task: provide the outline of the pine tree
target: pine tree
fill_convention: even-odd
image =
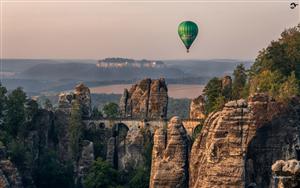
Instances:
[[[243,64],[239,64],[235,69],[233,73],[234,79],[233,81],[232,92],[233,99],[237,99],[242,98],[245,85],[246,85],[247,77],[246,71],[244,66]]]

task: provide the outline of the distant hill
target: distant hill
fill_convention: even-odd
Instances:
[[[167,83],[178,84],[205,84],[212,76],[222,76],[225,74],[231,74],[233,69],[237,64],[244,63],[247,68],[253,63],[250,61],[232,60],[228,59],[206,60],[175,60],[155,61],[158,64],[163,64],[163,66],[150,67],[134,67],[130,66],[120,67],[97,67],[98,60],[75,60],[29,59],[3,59],[3,72],[15,73],[8,77],[4,77],[3,84],[9,89],[13,89],[19,86],[23,87],[28,94],[33,95],[42,92],[57,92],[72,89],[74,85],[80,82],[84,82],[90,87],[114,84],[130,84],[146,77],[154,78],[158,78],[162,77],[166,78]],[[154,61],[144,60],[137,60],[118,58],[109,58],[102,62],[115,62],[127,60],[133,63],[148,63],[152,64]]]
[[[133,67],[111,68],[104,68],[95,66],[95,64],[69,63],[51,64],[45,63],[36,65],[18,74],[17,77],[21,78],[32,79],[58,80],[65,79],[77,79],[87,81],[98,81],[121,80],[127,80],[140,79],[146,77],[157,78],[161,77],[172,78],[184,77],[189,76],[181,70],[174,67],[153,68],[151,67]]]
[[[170,67],[174,67],[181,70],[187,74],[194,76],[212,77],[217,76],[224,76],[224,74],[231,74],[235,67],[239,64],[244,64],[246,68],[249,68],[253,62],[254,61],[246,60],[245,60],[223,59],[214,59],[210,60],[165,60],[164,62]]]

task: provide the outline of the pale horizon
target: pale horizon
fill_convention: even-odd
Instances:
[[[68,2],[61,3],[47,2],[28,2],[24,3],[4,1],[1,14],[2,48],[2,59],[82,59],[95,60],[110,57],[123,57],[137,59],[156,59],[167,60],[184,59],[188,60],[207,59],[229,59],[252,60],[256,58],[258,51],[266,47],[271,41],[279,38],[281,32],[285,29],[296,26],[299,22],[299,9],[291,10],[288,3],[279,2],[251,3],[215,3],[173,3],[169,2],[157,3],[106,3],[96,2],[90,3],[78,2],[74,3]],[[185,20],[191,20],[197,23],[199,27],[199,33],[188,55],[177,34],[177,27],[180,22]]]

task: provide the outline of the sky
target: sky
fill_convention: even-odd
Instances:
[[[1,58],[23,58],[78,59],[102,59],[108,57],[123,57],[139,59],[224,59],[255,59],[260,49],[267,47],[271,40],[276,40],[284,29],[295,26],[299,23],[300,8],[290,9],[290,1],[242,1],[238,2],[230,1],[177,1],[152,1],[136,2],[123,0],[118,2],[104,1],[62,1],[27,1],[1,0]],[[198,24],[199,30],[198,36],[188,54],[177,34],[177,28],[180,22],[190,20]]]

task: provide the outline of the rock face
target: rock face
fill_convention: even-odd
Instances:
[[[66,93],[61,93],[59,96],[58,107],[59,108],[55,110],[55,128],[56,126],[58,130],[59,128],[58,138],[59,142],[58,144],[59,152],[58,152],[61,160],[63,161],[67,161],[71,160],[71,152],[69,134],[68,130],[71,112],[72,104],[76,99],[79,103],[80,107],[82,111],[82,119],[87,119],[91,117],[91,100],[90,91],[88,87],[81,83],[81,84],[77,85],[75,88],[74,92]]]
[[[150,188],[183,188],[188,187],[188,155],[190,144],[190,140],[182,124],[180,119],[177,117],[173,117],[168,125],[167,130],[164,130],[164,128],[159,128],[155,131],[154,140],[154,144],[152,152],[152,161],[150,183]]]
[[[21,178],[18,171],[14,165],[12,164],[10,160],[1,160],[0,163],[0,187],[3,188],[21,188],[23,187]]]
[[[0,149],[0,187],[3,188],[23,188],[21,177],[16,167],[14,166],[10,160],[6,159],[6,150],[4,146],[1,146]]]
[[[123,141],[119,143],[118,148],[118,168],[124,170],[128,171],[132,168],[134,169],[138,167],[139,166],[143,166],[144,162],[143,151],[144,141],[144,137],[141,131],[137,128],[133,128],[128,130],[126,137]]]
[[[204,108],[205,103],[204,99],[202,95],[200,95],[200,96],[192,100],[190,106],[190,116],[188,116],[192,119],[205,119],[205,106]]]
[[[93,142],[87,140],[83,140],[82,145],[80,160],[79,159],[77,170],[78,168],[78,173],[77,177],[81,184],[83,184],[82,180],[84,176],[85,175],[86,175],[89,169],[93,163],[94,159],[94,147]]]
[[[276,115],[272,117],[260,110],[256,110],[256,117],[260,117],[255,120],[262,123],[258,124],[255,135],[250,142],[248,146],[248,150],[246,156],[246,184],[255,183],[259,187],[268,187],[274,184],[275,180],[272,177],[272,171],[271,167],[273,163],[277,160],[286,160],[295,159],[300,160],[300,139],[299,141],[300,133],[299,129],[300,125],[300,110],[299,99],[294,99],[287,108],[283,109],[280,106],[276,105],[272,107],[268,104],[269,108],[268,111],[277,111]],[[264,121],[263,117],[267,117],[271,118],[267,121]],[[263,105],[259,107],[261,109],[265,108]],[[274,101],[269,104],[276,104]],[[258,107],[255,109],[259,109]]]
[[[167,114],[168,96],[167,92],[168,92],[167,86],[164,79],[154,80],[149,79],[145,79],[132,86],[130,90],[125,89],[120,101],[120,111],[122,117],[143,118],[155,118],[153,119],[162,118],[166,118]]]
[[[264,136],[259,136],[259,140],[262,139],[260,145],[267,144],[263,147],[258,147],[254,145],[252,150],[251,143],[257,138],[258,130],[266,126],[266,123],[272,121],[275,116],[277,117],[279,112],[283,112],[279,104],[267,96],[262,94],[258,94],[249,98],[248,102],[244,100],[232,101],[228,102],[222,110],[209,115],[204,124],[202,131],[196,139],[193,145],[190,156],[189,173],[189,187],[194,188],[229,187],[246,187],[254,184],[260,187],[268,187],[271,178],[271,174],[265,175],[266,171],[271,171],[271,164],[263,165],[263,170],[257,170],[262,163],[272,162],[272,158],[264,160],[263,156],[272,151],[272,148],[277,147],[276,142],[266,142],[270,137],[266,136],[264,131]],[[250,154],[256,149],[263,154],[258,158]],[[282,145],[289,145],[289,143],[282,143]],[[283,139],[275,137],[278,141]],[[282,134],[279,130],[278,135]],[[270,133],[273,128],[270,128]]]
[[[88,87],[81,83],[75,87],[75,93],[74,91],[75,96],[75,100],[76,99],[78,100],[82,110],[82,117],[85,119],[87,119],[91,117],[91,111],[92,113],[91,104],[91,100],[90,89]]]
[[[82,111],[82,117],[83,119],[87,119],[91,117],[91,98],[90,91],[88,87],[81,83],[75,87],[75,91],[74,92],[66,93],[61,93],[59,96],[59,102],[58,100],[59,109],[68,112],[70,112],[70,110],[72,106],[72,102],[73,100],[77,100],[79,103],[81,107]]]
[[[140,128],[136,127],[130,129],[124,124],[121,123],[114,125],[113,130],[112,128],[113,133],[112,137],[108,139],[107,146],[107,151],[106,160],[114,167],[119,170],[129,171],[138,167],[144,166],[145,160],[144,156],[145,150],[145,145],[149,144],[151,140],[151,133],[144,128]]]
[[[300,187],[300,162],[297,160],[293,159],[291,160],[286,161],[280,160],[276,161],[272,166],[272,171],[274,175],[276,178],[274,181],[275,186],[279,188],[295,188]]]

